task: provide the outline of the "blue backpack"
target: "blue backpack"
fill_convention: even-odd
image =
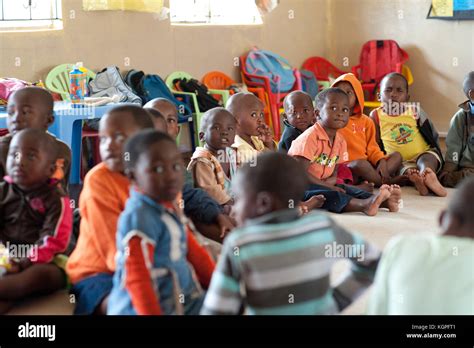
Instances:
[[[158,75],[150,74],[145,75],[143,71],[131,70],[127,74],[125,79],[127,83],[137,94],[142,100],[144,105],[151,100],[159,97],[168,99],[175,104],[178,110],[180,119],[192,115],[192,112],[189,106],[185,103],[176,99],[163,80]]]
[[[313,101],[317,94],[318,94],[319,90],[318,82],[313,72],[308,70],[300,70],[302,85],[302,89],[311,96]]]
[[[291,90],[295,83],[296,79],[294,75],[292,67],[286,59],[276,54],[266,50],[252,49],[247,55],[245,63],[245,68],[248,73],[269,78],[272,92],[276,93],[281,92],[287,92]],[[261,80],[251,78],[252,81],[257,82],[261,82]]]

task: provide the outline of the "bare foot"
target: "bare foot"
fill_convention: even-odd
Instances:
[[[436,175],[431,168],[426,168],[421,175],[424,179],[424,183],[426,186],[428,188],[434,193],[438,196],[443,197],[447,196],[447,191],[440,183]]]
[[[387,201],[387,208],[388,208],[390,212],[398,212],[400,207],[400,204],[402,196],[401,190],[399,185],[391,185],[390,191],[391,195]]]
[[[378,193],[374,194],[368,207],[363,211],[366,215],[371,216],[375,216],[378,212],[378,210],[381,204],[388,199],[391,195],[390,190],[390,186],[385,184],[380,187]]]
[[[358,185],[353,185],[359,189],[372,193],[374,190],[374,183],[369,183],[368,181],[364,181],[364,182]]]
[[[420,195],[425,196],[429,194],[429,191],[425,184],[423,177],[422,177],[417,169],[407,169],[406,174],[411,182],[412,182],[417,190],[420,194]]]
[[[305,214],[314,209],[322,207],[326,199],[323,195],[316,195],[305,201],[300,203],[300,207],[302,214]]]

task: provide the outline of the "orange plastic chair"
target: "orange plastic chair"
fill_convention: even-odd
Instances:
[[[306,59],[302,66],[303,69],[313,72],[318,82],[320,89],[330,87],[330,77],[335,79],[340,76],[348,72],[340,70],[336,67],[330,62],[324,58],[315,56],[310,58]]]
[[[234,80],[226,74],[219,71],[211,71],[204,75],[202,79],[202,83],[207,87],[211,89],[228,89],[232,85],[237,83]],[[270,114],[270,110],[267,98],[265,92],[263,88],[255,87],[247,87],[248,91],[254,94],[263,102],[265,106],[264,110],[265,120],[266,124],[272,127],[272,124]],[[230,90],[230,95],[234,94],[234,90]]]

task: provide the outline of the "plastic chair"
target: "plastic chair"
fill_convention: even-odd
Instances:
[[[203,76],[202,83],[207,87],[212,89],[216,89],[227,90],[232,85],[237,83],[233,79],[224,73],[217,71],[211,71]],[[262,101],[265,106],[264,109],[265,121],[267,125],[271,126],[272,122],[271,121],[269,104],[268,104],[264,89],[259,87],[247,87],[247,90],[255,95]],[[234,90],[229,90],[231,96],[234,94]]]
[[[179,96],[184,96],[190,98],[192,108],[193,108],[195,116],[194,121],[194,128],[195,139],[196,143],[202,144],[199,138],[200,125],[203,112],[200,111],[196,94],[191,92],[185,92],[176,90],[173,82],[177,79],[189,79],[194,78],[189,74],[182,71],[177,71],[170,74],[165,81],[168,87],[174,95]],[[225,106],[230,94],[228,90],[209,89],[209,94],[220,95]]]
[[[411,70],[407,65],[403,65],[402,68],[402,74],[407,80],[409,86],[413,84],[414,80]],[[377,108],[381,106],[382,105],[381,102],[377,101],[365,101],[364,103],[364,107],[371,108]]]
[[[321,57],[316,56],[306,59],[302,66],[302,69],[308,70],[314,73],[319,85],[320,90],[330,87],[330,78],[336,78],[348,72],[339,69],[326,59]]]
[[[46,88],[52,92],[61,95],[62,99],[66,101],[71,101],[70,94],[70,81],[69,72],[74,69],[74,64],[61,64],[52,69],[48,74],[45,81]],[[94,147],[93,151],[96,163],[100,163],[99,147],[98,132],[93,130],[83,130],[81,138],[81,159],[82,157],[82,139],[87,138],[94,138]],[[95,78],[96,74],[91,70],[86,68],[87,70],[86,75],[86,83]],[[86,175],[81,165],[81,167],[81,176]]]
[[[279,141],[281,134],[280,115],[279,108],[283,106],[283,101],[284,97],[293,91],[298,90],[302,90],[302,85],[300,73],[297,69],[293,69],[293,73],[296,81],[293,87],[288,92],[280,92],[274,93],[271,88],[270,82],[268,78],[264,76],[253,75],[246,70],[246,59],[247,55],[240,56],[240,68],[243,82],[248,86],[253,87],[258,87],[263,88],[267,95],[270,107],[275,140]]]

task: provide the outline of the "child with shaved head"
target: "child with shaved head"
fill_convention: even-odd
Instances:
[[[416,234],[411,236],[400,236],[391,240],[385,249],[377,271],[368,307],[368,314],[388,315],[474,315],[473,293],[474,285],[473,271],[474,267],[474,212],[472,201],[474,194],[474,177],[463,180],[445,211],[441,212],[439,221],[441,229],[441,235]]]
[[[64,256],[59,255],[66,250],[72,230],[72,212],[68,198],[58,186],[58,181],[50,178],[55,171],[58,148],[54,138],[42,130],[31,128],[16,132],[10,143],[6,166],[8,175],[0,185],[0,242],[6,243],[10,251],[8,272],[6,276],[0,278],[0,313],[4,312],[16,302],[32,294],[49,293],[64,287],[67,281],[63,270]]]

